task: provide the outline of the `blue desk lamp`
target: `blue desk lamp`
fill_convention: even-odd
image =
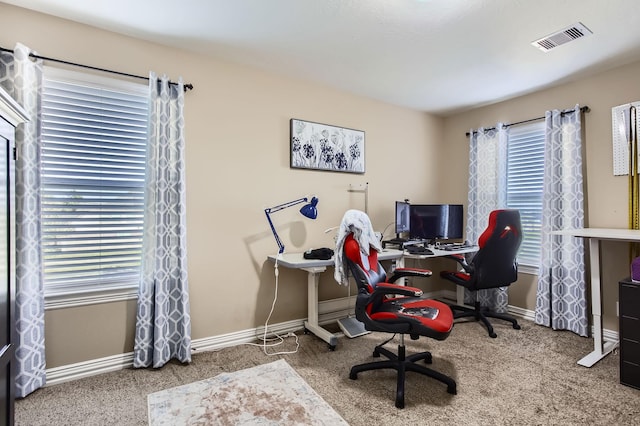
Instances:
[[[279,248],[278,254],[282,254],[285,248],[278,235],[271,219],[270,214],[302,203],[307,203],[300,209],[300,213],[306,217],[312,219],[316,219],[317,215],[317,210],[318,198],[314,196],[310,200],[306,197],[278,205],[264,210],[266,216],[272,232]]]

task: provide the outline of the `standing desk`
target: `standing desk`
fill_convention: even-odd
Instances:
[[[589,239],[591,277],[591,304],[593,321],[594,337],[594,350],[590,353],[578,361],[578,364],[587,367],[592,366],[611,352],[617,347],[618,341],[604,341],[603,336],[602,311],[602,299],[601,297],[602,287],[600,267],[600,242],[603,240],[626,242],[640,242],[640,230],[603,228],[586,228],[582,229],[564,230],[550,232],[553,235],[565,235]]]
[[[304,323],[304,328],[328,343],[331,350],[334,350],[337,344],[337,336],[320,326],[318,322],[318,306],[319,302],[318,297],[319,275],[326,270],[328,266],[334,266],[334,258],[326,260],[305,259],[302,253],[285,253],[279,256],[277,255],[269,255],[267,259],[277,264],[287,268],[300,269],[307,272],[308,300],[308,319]],[[378,260],[382,261],[387,260],[396,260],[398,267],[404,267],[404,258],[419,259],[425,259],[472,252],[477,251],[477,246],[472,246],[452,251],[442,250],[431,248],[434,254],[408,254],[402,250],[396,249],[386,248],[378,254]],[[464,289],[460,288],[457,294],[458,301],[463,300],[464,293]]]
[[[279,256],[277,255],[269,255],[268,259],[275,263],[277,258],[277,264],[288,268],[305,270],[307,274],[308,298],[308,319],[304,323],[304,328],[328,343],[331,350],[334,350],[337,344],[337,336],[322,327],[318,324],[318,306],[319,302],[318,297],[319,274],[326,270],[328,266],[334,266],[334,258],[326,260],[308,259],[303,258],[303,253],[285,253]],[[385,249],[378,254],[378,260],[397,260],[399,267],[403,263],[403,251],[395,249]]]

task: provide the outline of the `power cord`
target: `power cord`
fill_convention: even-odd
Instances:
[[[384,239],[384,237],[386,233],[386,232],[390,226],[395,224],[395,220],[394,222],[389,223],[384,229],[382,232],[382,239]]]
[[[276,257],[274,269],[275,279],[275,287],[274,298],[272,302],[271,308],[264,325],[264,332],[262,337],[256,337],[260,340],[262,340],[262,344],[247,343],[245,344],[252,346],[261,346],[265,355],[269,356],[289,354],[297,353],[299,346],[298,336],[292,332],[288,332],[284,337],[279,335],[275,332],[271,333],[275,336],[271,338],[267,338],[268,330],[268,324],[276,305],[278,294],[279,275],[278,260],[282,254],[279,253]],[[274,347],[283,344],[285,337],[294,337],[295,339],[296,346],[295,350],[289,351],[271,352],[273,353],[268,352],[266,348]],[[266,344],[269,342],[276,342],[274,343]]]
[[[380,347],[384,346],[394,339],[397,333],[394,333],[391,337],[382,343],[376,346]]]

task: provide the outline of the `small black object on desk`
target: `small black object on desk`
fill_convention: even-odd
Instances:
[[[326,260],[331,259],[334,253],[333,249],[327,248],[320,248],[318,249],[310,249],[304,252],[303,257],[306,259],[313,259]]]
[[[385,249],[387,244],[397,246],[401,249],[405,246],[403,245],[408,242],[408,240],[403,238],[393,238],[391,239],[382,241],[382,247]]]
[[[426,255],[433,255],[433,251],[425,247],[412,245],[405,248],[409,254]]]

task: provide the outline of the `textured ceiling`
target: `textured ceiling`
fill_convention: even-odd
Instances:
[[[635,0],[269,0],[92,0],[1,0],[8,3],[125,34],[310,81],[391,103],[443,115],[510,98],[635,61],[640,59],[640,3]],[[594,34],[558,47],[546,53],[532,46],[530,42],[582,21]]]

